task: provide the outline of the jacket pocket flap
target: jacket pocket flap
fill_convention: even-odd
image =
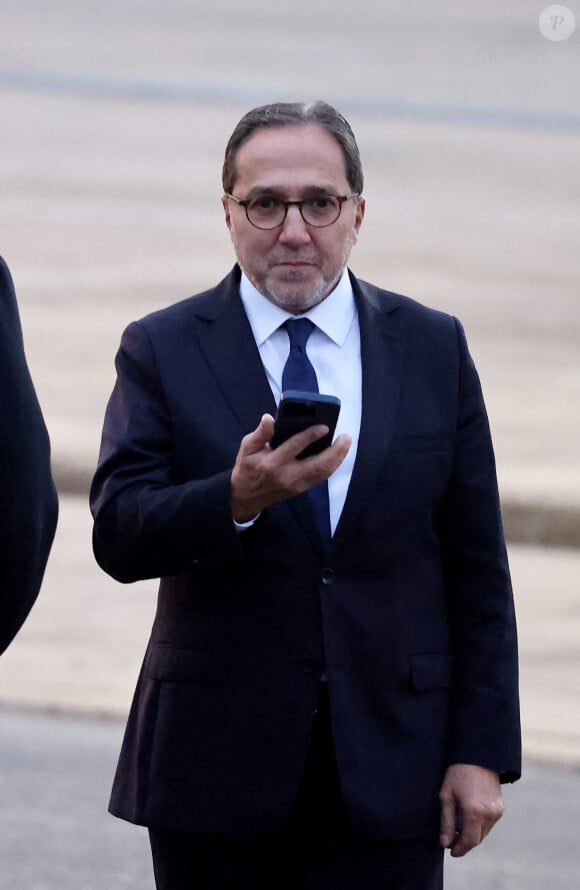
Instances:
[[[449,687],[452,683],[453,671],[453,657],[449,654],[440,653],[411,656],[411,682],[413,689],[417,692],[425,692]]]
[[[156,643],[150,645],[146,660],[146,674],[151,679],[166,682],[194,682],[205,676],[208,678],[217,673],[214,660],[206,653],[195,650]]]

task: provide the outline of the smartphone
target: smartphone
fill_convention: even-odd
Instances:
[[[339,415],[341,400],[335,396],[296,390],[287,390],[281,396],[275,423],[274,433],[270,444],[272,448],[276,448],[289,438],[313,425],[323,424],[329,428],[328,434],[308,446],[296,458],[301,459],[317,454],[331,445]]]

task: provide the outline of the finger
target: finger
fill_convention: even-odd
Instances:
[[[456,839],[456,804],[453,794],[442,790],[440,797],[441,807],[440,834],[440,845],[445,848],[451,848]]]
[[[269,442],[272,437],[274,428],[274,418],[269,414],[263,414],[257,428],[243,437],[240,447],[240,453],[245,456],[262,451]]]
[[[496,823],[502,818],[504,811],[504,806],[503,801],[500,797],[491,804],[489,805],[486,819],[482,823],[482,840],[488,835]]]
[[[452,849],[452,856],[457,857],[464,855],[482,842],[502,816],[504,811],[504,807],[501,795],[495,799],[477,803],[473,802],[468,806],[463,814],[463,824],[457,840]]]
[[[315,468],[317,472],[324,472],[325,478],[333,473],[340,465],[348,453],[352,443],[351,437],[346,434],[340,434],[332,445],[318,454],[304,460],[302,463]]]
[[[284,463],[294,459],[308,446],[328,434],[329,430],[326,425],[316,424],[292,436],[275,449],[279,462]]]
[[[488,832],[489,833],[495,824],[503,817],[505,810],[505,806],[502,798],[500,797],[495,802],[493,814],[491,824],[489,825]]]
[[[309,487],[329,478],[341,464],[350,449],[352,441],[349,435],[341,434],[333,444],[318,454],[299,461],[293,460],[293,468],[297,476],[303,480]]]
[[[457,835],[451,847],[451,857],[458,858],[463,856],[480,844],[484,836],[482,830],[482,822],[475,816],[470,818],[465,818],[461,830]]]
[[[274,468],[274,474],[270,476],[271,481],[275,481],[276,500],[302,493],[317,484],[328,479],[343,461],[351,446],[353,440],[346,434],[341,434],[333,444],[318,454],[301,460],[291,457],[283,462],[279,462]],[[284,447],[281,446],[269,454],[268,463],[272,469],[272,461],[279,460],[278,451]],[[282,453],[288,453],[285,448]]]

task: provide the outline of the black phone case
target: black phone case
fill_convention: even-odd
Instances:
[[[275,422],[275,427],[270,447],[275,448],[294,435],[314,425],[323,424],[329,427],[329,433],[306,448],[296,458],[301,459],[317,454],[331,445],[340,411],[340,400],[334,396],[293,390],[289,390],[282,394]]]

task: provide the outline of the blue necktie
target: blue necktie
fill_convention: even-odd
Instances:
[[[313,322],[306,318],[287,320],[284,325],[290,339],[290,352],[283,370],[282,379],[282,392],[289,390],[299,390],[319,393],[318,384],[315,370],[310,361],[306,352],[306,343],[315,326]],[[323,481],[307,491],[324,544],[328,544],[331,536],[328,491],[328,482]]]

